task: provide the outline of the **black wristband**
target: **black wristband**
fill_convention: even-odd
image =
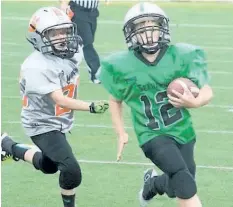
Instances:
[[[94,102],[93,101],[89,107],[90,111],[90,113],[96,113],[94,106]]]

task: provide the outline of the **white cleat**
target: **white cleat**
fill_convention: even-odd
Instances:
[[[94,79],[92,82],[95,84],[101,84],[101,81],[97,79]]]

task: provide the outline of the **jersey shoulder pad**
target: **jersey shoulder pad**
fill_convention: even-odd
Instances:
[[[53,71],[54,73],[58,72],[58,73],[60,72],[60,68],[58,66],[61,60],[58,57],[50,55],[44,55],[41,53],[37,51],[34,51],[32,54],[27,57],[21,66],[21,71],[37,69],[35,70],[39,73],[45,73],[45,74],[50,71]]]
[[[204,61],[206,60],[206,55],[204,50],[200,47],[195,45],[183,43],[178,43],[174,45],[169,46],[172,52],[172,55],[177,58],[181,59],[186,63],[188,63],[194,59],[196,59],[198,57],[200,58],[201,56],[201,60]]]
[[[24,61],[21,66],[21,70],[24,70],[30,68],[30,69],[37,68],[37,69],[40,68],[46,68],[47,64],[47,62],[44,56],[44,55],[37,51],[35,51],[27,57]]]
[[[128,53],[130,52],[126,51],[118,51],[120,52],[116,52],[112,53],[104,58],[103,57],[103,62],[108,62],[114,64],[119,63],[119,61],[125,61],[123,60],[127,59]]]
[[[190,54],[199,50],[204,50],[200,47],[195,45],[184,43],[177,43],[173,45],[171,45],[171,48],[174,52],[179,54],[180,55],[186,55]]]
[[[57,59],[52,56],[51,57],[46,55],[44,55],[38,52],[34,52],[25,60],[21,67],[20,76],[21,81],[25,81],[25,93],[27,94],[32,93],[43,94],[47,94],[51,92],[61,88],[60,81],[59,77],[60,73],[59,71],[62,70],[58,67],[59,65],[59,59]]]
[[[120,64],[124,64],[127,60],[128,54],[129,56],[129,51],[121,51],[113,53],[102,59],[101,64],[103,69],[108,70],[111,68],[111,70],[117,70],[117,69]]]
[[[56,59],[56,57],[44,55],[41,53],[37,51],[35,51],[25,59],[25,60],[21,66],[21,70],[20,73],[22,78],[30,79],[34,79],[44,76],[42,77],[46,77],[49,79],[51,79],[58,76],[59,73],[61,73],[61,68],[57,66],[59,66],[59,59]]]

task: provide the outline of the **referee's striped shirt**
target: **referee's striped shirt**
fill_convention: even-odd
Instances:
[[[85,8],[89,9],[93,9],[98,7],[99,1],[100,0],[71,0],[73,1],[78,5]]]

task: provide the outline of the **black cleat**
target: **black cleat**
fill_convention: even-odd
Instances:
[[[157,175],[156,171],[153,169],[147,169],[144,174],[144,185],[142,189],[140,190],[139,195],[140,207],[145,207],[149,204],[147,203],[158,193],[156,193],[151,190],[151,186],[153,186],[153,183],[150,182],[153,182],[153,179],[151,179],[157,176]]]
[[[4,161],[6,161],[13,158],[13,156],[9,153],[4,152],[6,151],[2,151],[1,154],[1,159],[2,163]]]
[[[5,161],[11,159],[16,160],[14,161],[18,161],[19,159],[13,156],[12,151],[12,146],[16,144],[18,144],[12,140],[7,134],[8,133],[4,133],[2,134],[1,135],[1,149],[2,147],[1,156],[1,161]]]

